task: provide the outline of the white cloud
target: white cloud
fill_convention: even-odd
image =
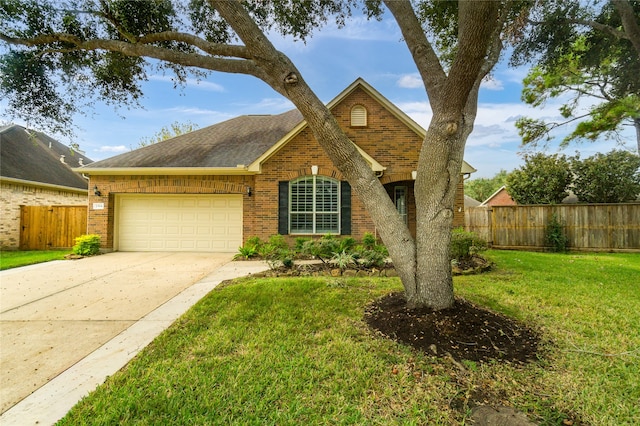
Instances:
[[[104,146],[104,145],[99,147],[99,148],[95,150],[96,152],[105,153],[120,153],[124,152],[129,151],[129,149],[123,145],[113,146]]]
[[[481,83],[481,88],[489,90],[499,91],[504,90],[504,86],[501,80],[498,79],[493,76],[488,76],[488,77],[484,79]]]
[[[397,85],[402,88],[407,88],[411,89],[418,88],[423,88],[424,86],[422,79],[419,74],[415,73],[400,76],[397,82]]]
[[[295,108],[292,102],[283,97],[278,97],[276,98],[264,98],[258,101],[247,104],[239,104],[243,114],[276,114]]]

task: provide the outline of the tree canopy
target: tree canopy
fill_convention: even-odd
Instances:
[[[142,138],[138,144],[137,148],[142,147],[163,141],[177,136],[191,132],[197,129],[199,127],[192,122],[180,123],[176,121],[171,124],[172,125],[162,127],[161,129],[152,136]]]
[[[575,194],[580,202],[595,203],[617,203],[637,201],[640,196],[640,157],[623,150],[614,150],[606,154],[598,153],[590,157],[580,160],[579,156],[574,157],[571,162],[574,178],[572,187]]]
[[[502,169],[497,174],[490,178],[477,178],[468,180],[464,182],[465,194],[481,202],[485,200],[503,186],[505,185],[508,172]]]
[[[568,191],[572,181],[572,173],[570,169],[570,160],[564,155],[546,155],[542,153],[525,155],[525,164],[509,174],[506,180],[506,187],[509,194],[518,204],[558,204],[569,195]]]
[[[613,0],[604,3],[578,2],[566,0],[547,1],[531,21],[531,38],[517,47],[514,57],[514,62],[530,60],[536,56],[541,62],[531,69],[524,81],[523,101],[536,107],[543,106],[549,99],[569,94],[571,98],[560,108],[561,121],[538,120],[525,117],[518,120],[517,125],[524,144],[533,144],[554,139],[553,130],[574,125],[562,141],[561,147],[577,140],[595,140],[602,136],[613,138],[622,143],[621,131],[627,126],[635,127],[637,148],[640,153],[640,46],[640,1]],[[585,103],[593,104],[585,110]]]

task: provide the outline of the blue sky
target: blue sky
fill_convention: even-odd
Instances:
[[[170,76],[149,73],[149,81],[143,85],[144,96],[141,109],[115,108],[98,104],[84,116],[78,116],[75,123],[80,127],[75,140],[88,157],[94,160],[104,159],[135,148],[142,139],[154,135],[162,128],[174,122],[184,123],[191,122],[202,128],[244,114],[276,114],[294,108],[291,103],[258,79],[249,76],[215,73],[200,82],[190,80],[184,89],[174,89]],[[430,111],[425,91],[408,50],[394,21],[388,18],[380,22],[354,16],[342,30],[330,25],[320,30],[305,44],[274,34],[269,37],[275,45],[292,59],[309,85],[327,103],[360,76],[426,129],[430,118]],[[562,100],[550,103],[543,109],[532,109],[520,101],[521,83],[527,69],[511,69],[506,66],[507,57],[494,70],[493,79],[482,85],[479,101],[479,108],[474,130],[467,142],[465,160],[479,170],[471,178],[490,177],[502,169],[510,171],[522,164],[520,140],[514,125],[516,118],[523,115],[539,118],[558,116],[557,108]],[[614,142],[605,141],[601,143],[574,145],[564,152],[572,155],[579,149],[584,158],[596,152],[607,152],[614,147]],[[557,152],[552,148],[547,152]]]

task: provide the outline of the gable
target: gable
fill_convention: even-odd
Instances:
[[[343,130],[375,172],[391,171],[398,168],[416,167],[419,154],[426,132],[421,126],[362,79],[359,78],[331,101],[327,105]],[[248,170],[260,174],[263,165],[288,145],[300,137],[307,139],[311,136],[302,135],[309,127],[304,119],[299,124],[255,161],[248,165]],[[362,125],[362,121],[353,123],[353,109],[365,108],[366,124]],[[477,171],[467,163],[463,162],[461,173],[472,173]],[[304,149],[297,150],[302,159],[306,153]],[[363,112],[357,112],[361,118]]]

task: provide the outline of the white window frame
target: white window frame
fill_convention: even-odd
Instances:
[[[341,192],[340,181],[329,177],[312,175],[314,176],[304,176],[296,179],[289,182],[289,196],[288,211],[289,221],[288,225],[289,229],[289,234],[296,235],[318,235],[331,234],[340,235],[341,227]],[[312,207],[311,211],[293,210],[293,186],[300,181],[312,179]],[[330,211],[320,211],[317,200],[318,192],[318,182],[329,182],[336,187],[336,200],[335,207]],[[294,215],[298,215],[303,214],[311,215],[312,219],[312,227],[311,232],[304,230],[293,229],[292,224]],[[318,225],[317,221],[318,215],[325,215],[328,214],[335,215],[336,219],[337,229],[328,231],[324,230],[318,231]]]

